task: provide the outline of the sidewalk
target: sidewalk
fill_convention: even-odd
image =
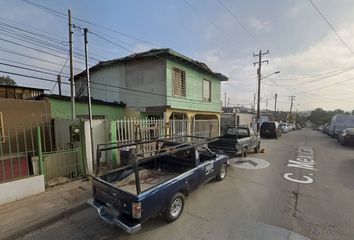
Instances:
[[[80,180],[47,189],[46,192],[10,203],[2,205],[0,205],[0,239],[14,239],[32,231],[36,230],[65,216],[81,210],[87,207],[86,201],[91,197],[91,181],[83,180]]]

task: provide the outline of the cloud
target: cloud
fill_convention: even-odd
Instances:
[[[296,95],[296,101],[295,108],[303,110],[310,110],[318,107],[322,107],[326,109],[333,109],[340,108],[351,111],[353,108],[354,94],[351,94],[354,87],[353,70],[345,72],[338,71],[330,74],[328,72],[335,70],[342,69],[349,66],[354,66],[354,55],[346,48],[341,43],[332,32],[328,31],[327,35],[301,51],[278,56],[265,55],[263,59],[270,59],[270,65],[263,65],[262,72],[264,76],[275,71],[280,71],[280,74],[262,80],[262,88],[261,95],[263,99],[269,98],[272,99],[276,92],[279,98],[278,106],[283,110],[287,110],[289,106],[288,96],[292,95]],[[253,99],[253,93],[256,92],[256,68],[251,64],[255,60],[251,57],[236,57],[227,52],[228,46],[210,49],[202,53],[199,57],[212,67],[213,70],[218,71],[229,76],[230,80],[222,84],[222,91],[227,91],[233,104],[251,103]],[[338,27],[338,32],[342,38],[346,40],[347,44],[354,49],[354,32],[350,30],[354,28],[354,24],[343,24]],[[269,108],[272,107],[273,102],[269,101]],[[311,76],[319,73],[327,73],[326,74]],[[262,108],[265,107],[265,99],[262,104]]]
[[[255,30],[259,32],[260,31],[268,31],[272,29],[272,23],[269,21],[262,21],[255,17],[251,17],[250,19],[249,17],[249,26]]]
[[[301,4],[293,6],[288,12],[288,15],[293,17],[297,17],[300,13],[306,6],[306,3],[301,3]]]

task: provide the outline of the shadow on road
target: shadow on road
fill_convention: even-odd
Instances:
[[[348,159],[342,162],[337,171],[336,176],[344,186],[352,190],[354,190],[354,158],[352,159]]]

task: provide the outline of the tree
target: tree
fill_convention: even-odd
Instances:
[[[8,76],[0,76],[0,85],[5,85],[16,86],[16,84],[15,80],[12,79]]]

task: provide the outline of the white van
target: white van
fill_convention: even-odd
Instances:
[[[346,128],[353,128],[354,126],[354,115],[348,115],[338,114],[334,116],[333,115],[329,128],[329,132],[328,134],[333,137],[335,137]]]

